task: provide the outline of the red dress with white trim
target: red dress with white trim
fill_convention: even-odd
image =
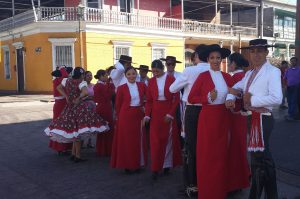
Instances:
[[[229,155],[229,172],[228,187],[228,191],[232,191],[249,187],[250,186],[249,179],[250,174],[250,170],[247,158],[247,116],[242,116],[240,112],[242,107],[242,103],[243,103],[241,99],[237,99],[235,103],[235,108],[231,114],[230,132]],[[243,71],[235,73],[232,77],[234,84],[240,81],[244,76],[246,74]]]
[[[82,88],[87,86],[87,82],[70,78],[66,79],[66,78],[61,82],[64,87],[65,91],[68,96],[69,103],[66,106],[64,110],[59,117],[53,120],[50,124],[44,131],[46,135],[51,136],[52,140],[64,143],[72,141],[76,139],[80,139],[85,135],[89,136],[92,133],[99,133],[107,131],[109,128],[107,124],[93,109],[88,101],[80,101],[79,104],[74,104],[73,102],[80,94]]]
[[[142,121],[144,117],[144,112],[143,103],[146,93],[146,87],[144,83],[140,82],[133,83],[135,84],[126,83],[118,87],[116,97],[116,112],[117,116],[116,127],[113,142],[112,154],[111,161],[111,168],[129,169],[133,170],[138,169],[146,165],[147,161],[147,149],[145,131],[142,125]]]
[[[112,98],[115,88],[113,84],[111,83],[105,83],[101,81],[99,81],[95,84],[94,89],[94,100],[96,104],[96,111],[104,120],[108,122],[110,129],[107,133],[97,135],[96,144],[96,153],[100,156],[109,156],[111,155],[112,145],[114,130],[113,115]]]
[[[197,173],[198,195],[198,199],[224,199],[227,193],[228,167],[228,148],[230,111],[225,108],[225,102],[228,91],[228,86],[232,87],[232,80],[230,75],[222,72],[209,70],[209,71],[200,74],[194,84],[188,98],[188,102],[192,104],[202,104],[202,109],[199,116],[197,134],[197,147],[196,152],[197,156],[196,165]],[[213,89],[217,89],[217,98],[213,101],[210,100],[210,93]]]
[[[56,89],[59,84],[60,86],[61,80],[62,82],[63,77],[60,77],[53,80],[53,93],[55,101],[53,107],[53,120],[57,118],[61,113],[64,109],[66,105],[66,99],[59,93],[57,89]],[[64,151],[71,150],[72,146],[72,143],[61,143],[54,141],[50,139],[48,147],[58,152],[62,152]],[[67,74],[66,75],[67,77]]]
[[[176,110],[179,104],[180,98],[179,93],[170,93],[169,88],[171,84],[175,81],[175,78],[170,76],[165,73],[164,75],[158,78],[154,77],[149,80],[147,91],[147,99],[145,113],[146,111],[146,117],[150,117],[150,147],[151,167],[151,171],[156,172],[160,171],[164,168],[171,168],[180,165],[182,161],[180,145],[179,138],[179,130],[176,123]],[[170,123],[165,122],[165,117],[167,116],[173,118]]]

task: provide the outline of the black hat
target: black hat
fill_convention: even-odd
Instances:
[[[116,60],[119,60],[124,61],[132,63],[132,57],[125,55],[121,55],[119,59]]]
[[[260,47],[267,47],[265,48],[271,47],[275,47],[275,45],[269,45],[266,39],[253,39],[255,40],[250,40],[249,42],[249,46],[247,47],[242,47],[239,49],[248,49]]]
[[[143,70],[148,72],[152,72],[153,71],[149,70],[149,66],[145,65],[140,65],[139,68],[135,68],[138,70]]]
[[[201,44],[197,46],[195,50],[195,51],[198,55],[198,56],[201,61],[206,61],[204,62],[208,61],[204,58],[206,58],[205,55],[205,51],[206,51],[208,46],[204,44]]]
[[[164,61],[168,61],[178,63],[183,63],[181,62],[175,59],[177,58],[173,56],[168,56],[165,58],[160,58],[160,60]]]
[[[212,44],[212,45],[207,46],[207,50],[203,53],[203,56],[204,60],[207,60],[209,56],[210,53],[213,52],[219,52],[221,55],[222,59],[226,58],[227,57],[231,54],[231,51],[229,49],[225,48],[221,48],[220,45],[216,44]]]

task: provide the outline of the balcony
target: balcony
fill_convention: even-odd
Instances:
[[[278,38],[283,39],[290,39],[295,40],[296,36],[296,28],[288,27],[281,26],[275,25],[274,27],[274,31],[275,33],[279,33]]]
[[[131,13],[117,12],[117,11],[88,8],[84,8],[82,13],[81,20],[86,22],[100,24],[105,24],[122,25],[130,27],[159,30],[165,31],[163,30],[178,32],[186,34],[191,33],[197,33],[202,35],[231,36],[241,35],[251,37],[257,37],[257,28],[252,28],[208,23],[189,20],[183,20],[170,18],[151,16],[140,15]],[[75,7],[40,7],[42,8],[25,12],[12,18],[10,18],[0,21],[0,32],[9,31],[14,28],[20,27],[35,22],[50,22],[73,21],[79,21],[79,8]]]

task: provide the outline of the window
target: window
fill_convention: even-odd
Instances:
[[[74,42],[77,40],[74,38],[49,38],[51,39],[47,39],[52,43],[52,61],[53,71],[57,66],[61,66],[64,65],[73,67],[75,66],[74,55]]]
[[[120,46],[116,46],[115,49],[115,59],[119,59],[121,55],[125,55],[130,56],[129,50],[130,52],[130,47]]]
[[[161,58],[165,58],[165,48],[152,48],[152,60],[160,59]]]
[[[11,75],[10,64],[10,52],[8,47],[6,45],[4,48],[3,46],[4,56],[4,69],[5,79],[11,79]]]
[[[101,8],[102,6],[101,0],[87,0],[87,4],[86,2],[87,7],[94,8]]]
[[[113,43],[114,47],[114,61],[116,64],[117,60],[115,59],[119,59],[121,55],[124,55],[131,56],[131,47],[133,43],[134,42],[128,41],[110,41]]]
[[[133,7],[132,4],[132,0],[119,0],[120,12],[125,12],[130,13],[131,11],[131,7]]]
[[[58,66],[66,65],[67,66],[73,66],[72,59],[72,47],[71,45],[68,45],[64,46],[55,46],[55,65]]]

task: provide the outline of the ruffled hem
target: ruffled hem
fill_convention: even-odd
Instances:
[[[56,141],[62,143],[66,143],[71,141],[69,140],[74,140],[82,137],[83,136],[87,136],[99,133],[103,133],[109,130],[109,126],[107,125],[103,125],[99,127],[86,127],[78,129],[78,131],[74,131],[70,133],[60,129],[50,129],[48,126],[44,131],[46,135],[51,137],[51,140]]]

